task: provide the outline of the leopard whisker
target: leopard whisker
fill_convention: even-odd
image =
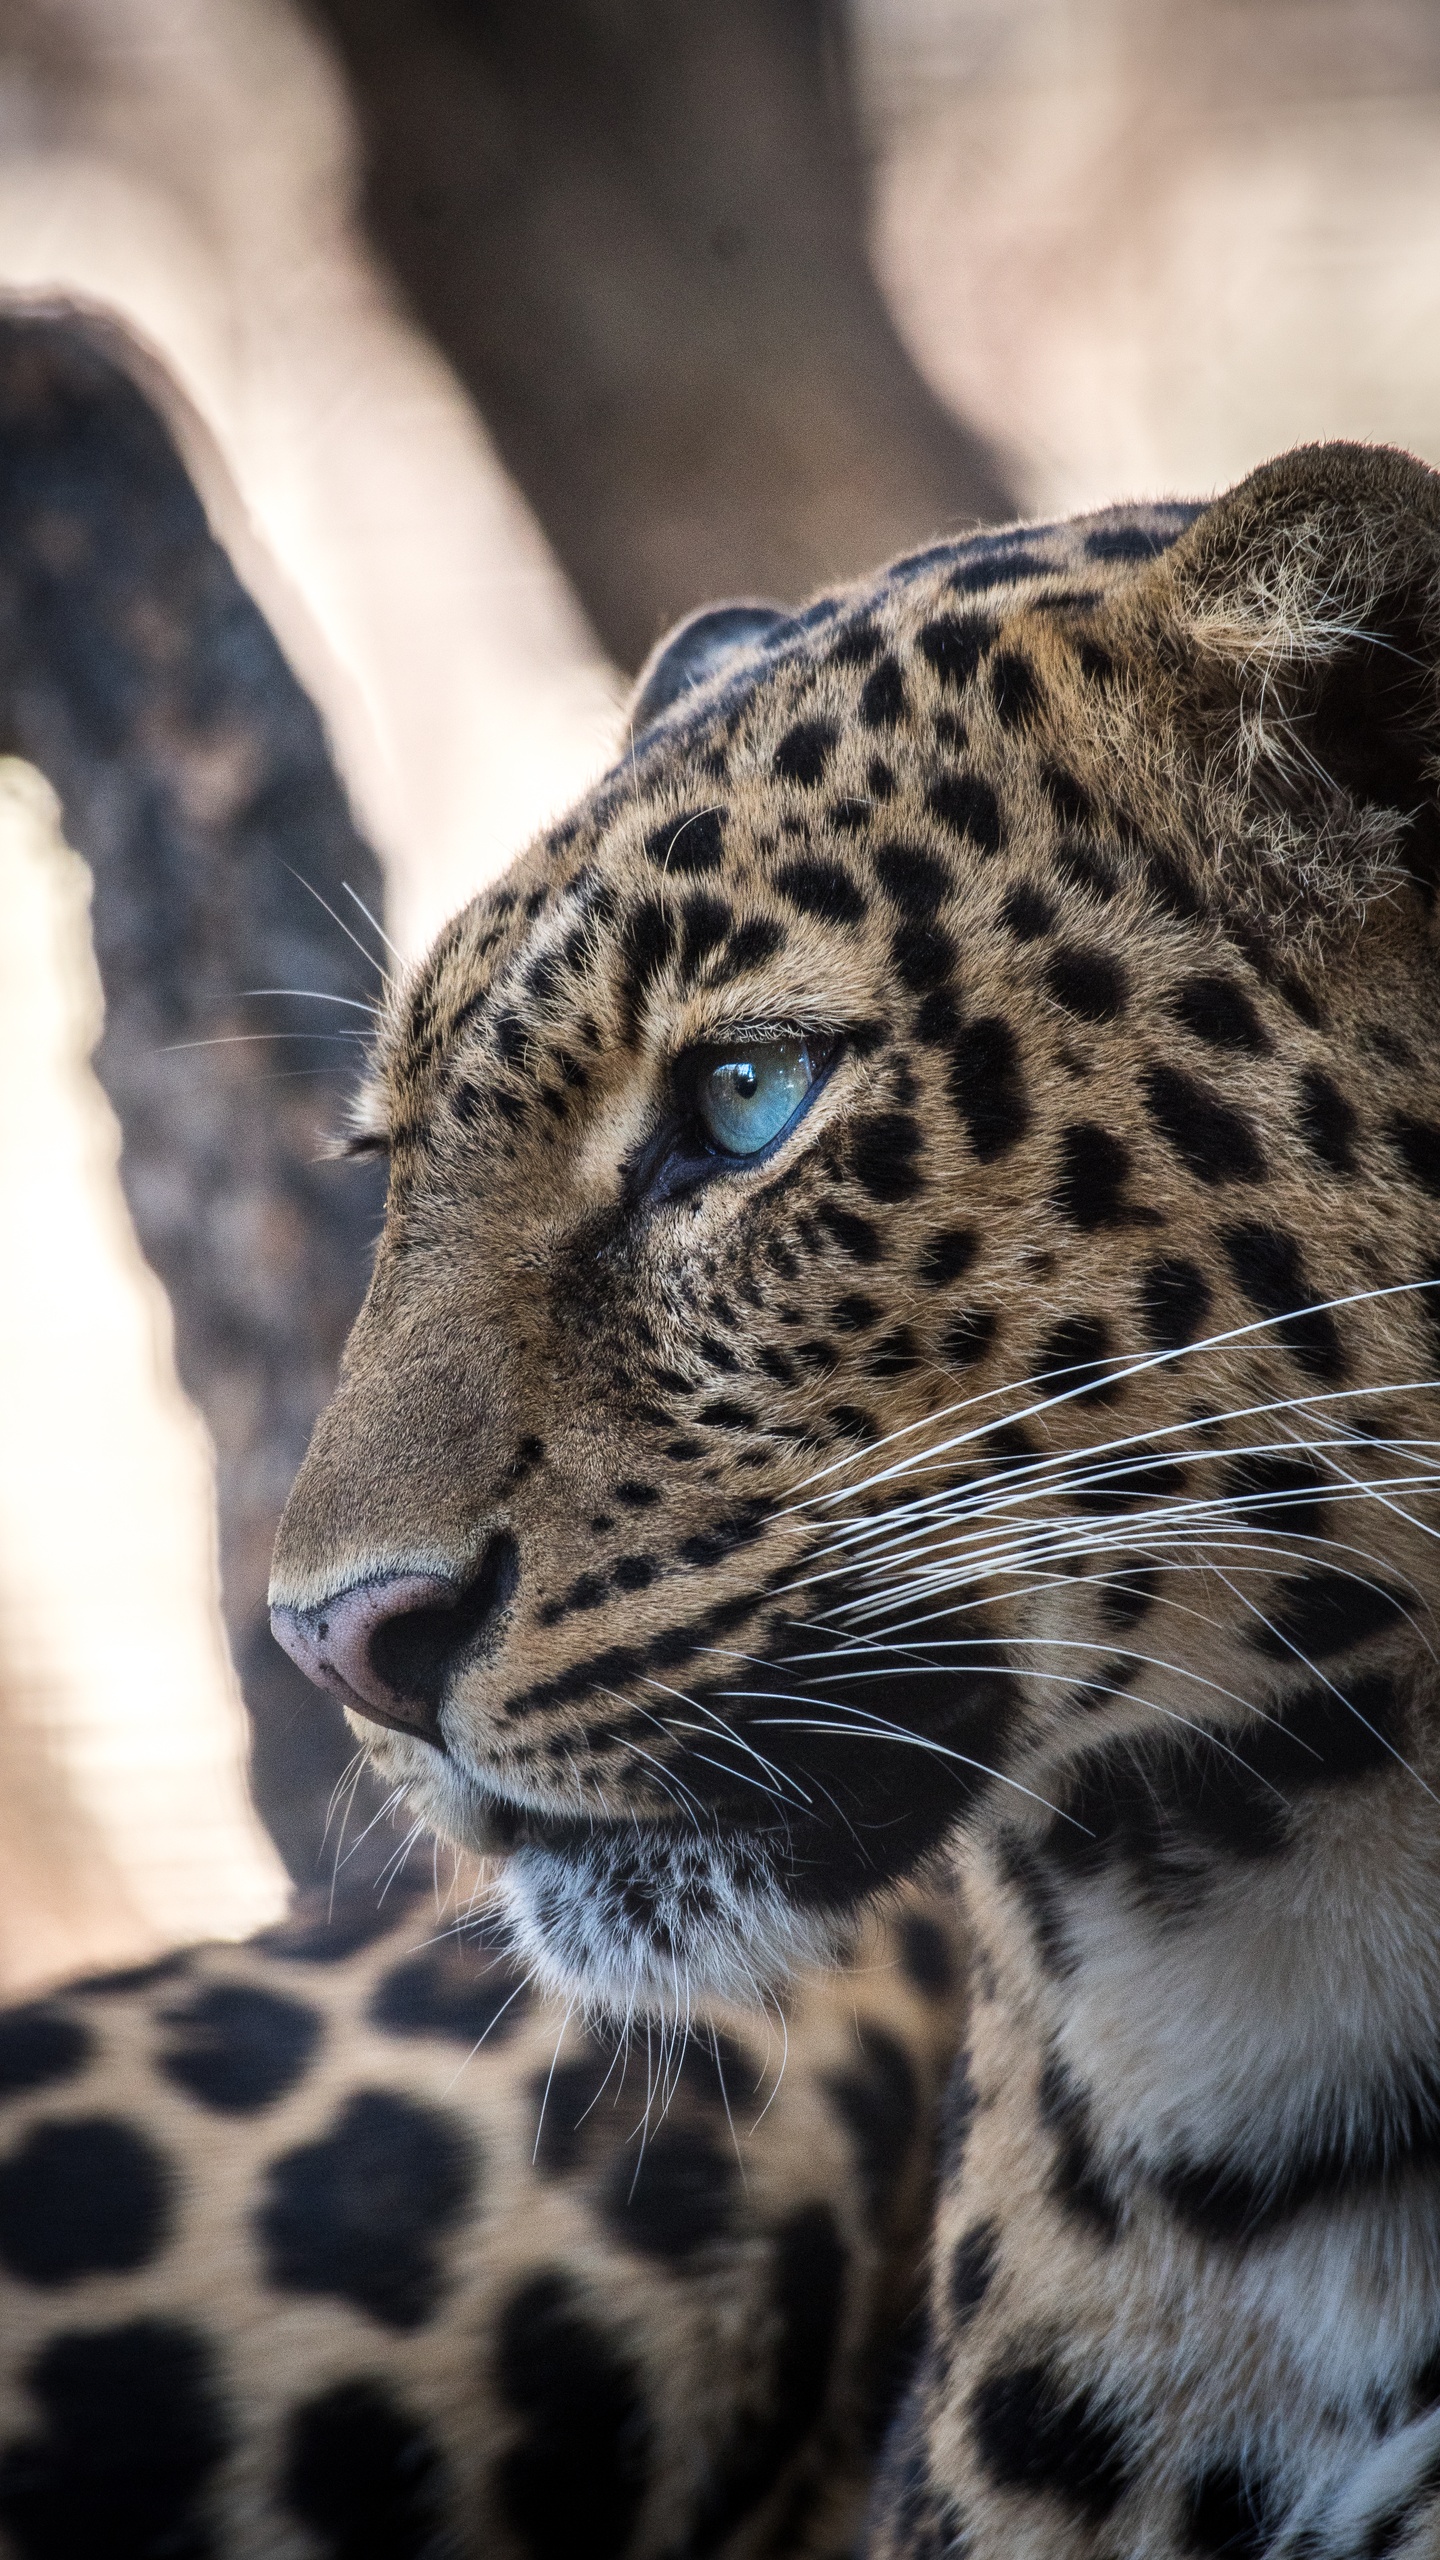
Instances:
[[[287,863],[285,867],[296,881],[316,902],[379,977],[383,989],[388,989],[389,979],[385,967],[365,945],[343,918],[304,875]],[[363,906],[354,890],[342,881],[342,886],[366,915],[367,919],[392,951],[395,947]]]
[[[1107,1369],[1105,1384],[1108,1392],[1158,1368],[1255,1338],[1311,1316],[1440,1288],[1440,1279],[1390,1284],[1338,1295],[1235,1327]],[[1027,1394],[1045,1372],[983,1393],[882,1436],[873,1446],[880,1449],[1003,1395]],[[1034,1421],[1094,1391],[1094,1363],[1086,1363],[1084,1377],[1074,1386],[1039,1399],[1004,1418],[1011,1423]],[[905,1471],[904,1459],[824,1500],[858,1494]],[[984,1423],[925,1453],[927,1461],[981,1436],[992,1424]],[[849,1456],[813,1471],[796,1489],[797,1493],[854,1463]],[[1337,1395],[1366,1394],[1368,1389],[1332,1390]],[[788,1509],[809,1507],[795,1502]]]
[[[962,1507],[1025,1499],[1026,1487],[1039,1483],[1040,1490],[1051,1490],[1052,1481],[1078,1466],[1088,1468],[1129,1451],[1152,1451],[1193,1431],[1225,1429],[1234,1424],[1345,1401],[1360,1390],[1332,1390],[1305,1397],[1277,1399],[1140,1430],[1088,1445],[1083,1450],[1047,1452],[1006,1469],[1001,1493],[989,1477],[963,1490]],[[954,1501],[956,1489],[948,1487],[907,1504],[866,1515],[840,1528],[861,1536],[877,1519],[886,1526]],[[1184,1463],[1273,1453],[1277,1447],[1289,1450],[1309,1442],[1284,1441],[1237,1447],[1229,1443],[1185,1452]],[[1422,1382],[1408,1382],[1367,1394],[1421,1392]],[[1371,1445],[1358,1435],[1344,1434],[1343,1445],[1361,1447]],[[1405,1444],[1422,1448],[1440,1447],[1440,1443],[1416,1441]]]
[[[403,965],[403,955],[398,946],[388,934],[372,911],[348,881],[341,880],[342,891],[349,897],[380,940],[397,961]],[[364,945],[357,943],[357,947],[364,951]],[[373,959],[373,955],[364,955]]]
[[[277,997],[326,1003],[360,1011],[373,1020],[379,1019],[381,1009],[365,1001],[324,991],[289,987],[272,986],[248,988],[238,991],[246,998]]]
[[[892,1738],[904,1740],[918,1748],[967,1768],[1010,1788],[1060,1818],[1071,1819],[1047,1799],[1001,1770],[927,1737],[917,1735],[903,1728],[889,1727]],[[802,1693],[781,1691],[732,1689],[720,1693],[741,1701],[775,1702],[811,1706],[816,1703]],[[794,1725],[795,1719],[756,1717],[752,1720],[757,1729],[783,1729]],[[1008,1668],[1014,1672],[1014,1666],[995,1666],[1001,1672]]]
[[[1347,1708],[1433,1801],[1440,1802],[1440,1798],[1397,1746],[1363,1715],[1346,1695],[1310,1658],[1303,1649],[1274,1624],[1244,1593],[1236,1590],[1222,1571],[1218,1577],[1245,1609],[1262,1623],[1273,1640],[1283,1645],[1319,1685],[1326,1689],[1339,1704]]]

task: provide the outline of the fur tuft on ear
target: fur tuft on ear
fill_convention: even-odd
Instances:
[[[794,618],[783,607],[758,601],[732,601],[699,609],[673,628],[656,646],[642,669],[629,708],[630,721],[637,735],[684,695],[708,683],[733,660],[737,665]]]
[[[1138,584],[1133,606],[1172,685],[1170,712],[1199,757],[1212,819],[1234,843],[1237,828],[1266,874],[1266,904],[1282,884],[1289,903],[1352,912],[1397,877],[1414,879],[1432,899],[1440,872],[1440,474],[1394,449],[1337,443],[1304,447],[1258,470],[1209,509]]]

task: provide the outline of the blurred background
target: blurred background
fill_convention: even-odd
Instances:
[[[602,767],[621,736],[627,681],[669,621],[718,594],[798,598],[937,531],[1165,492],[1205,495],[1292,442],[1337,435],[1394,440],[1440,463],[1440,11],[1433,0],[533,0],[529,0],[0,0],[0,1988],[262,1921],[334,1863],[373,1886],[397,1844],[361,1787],[348,1809],[344,1729],[270,1644],[262,1602],[273,1525],[361,1292],[380,1205],[372,1171],[323,1160],[381,978]]]

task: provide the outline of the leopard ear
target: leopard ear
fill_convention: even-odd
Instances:
[[[1170,708],[1198,754],[1217,823],[1241,831],[1275,887],[1278,862],[1291,900],[1351,908],[1389,880],[1408,874],[1433,897],[1440,871],[1440,474],[1394,449],[1338,443],[1301,448],[1261,468],[1207,510],[1139,584],[1135,599],[1172,685]]]
[[[687,693],[709,683],[733,661],[737,667],[760,650],[766,640],[791,623],[793,616],[780,606],[757,601],[732,601],[699,609],[673,628],[656,646],[641,671],[628,711],[636,735]]]

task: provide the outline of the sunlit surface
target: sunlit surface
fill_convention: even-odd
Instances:
[[[1035,512],[1064,512],[1126,496],[1216,491],[1289,445],[1337,436],[1394,442],[1440,462],[1440,18],[1427,0],[992,0],[852,0],[876,159],[874,255],[904,339],[931,384],[1000,442]]]
[[[118,316],[161,358],[185,405],[173,418],[216,525],[328,721],[361,821],[392,869],[390,931],[413,950],[596,772],[611,748],[620,690],[536,527],[447,368],[400,315],[352,228],[356,177],[347,107],[327,56],[291,9],[262,0],[9,0],[0,15],[0,293],[79,298]]]
[[[60,839],[54,794],[27,765],[0,759],[0,1149],[5,1238],[0,1263],[0,1835],[0,1988],[11,1989],[82,1964],[130,1960],[180,1938],[246,1932],[283,1908],[284,1877],[245,1796],[244,1721],[219,1622],[210,1455],[202,1427],[174,1381],[168,1305],[137,1249],[117,1179],[118,1128],[86,1060],[99,1026],[99,990],[88,942],[88,872]]]

